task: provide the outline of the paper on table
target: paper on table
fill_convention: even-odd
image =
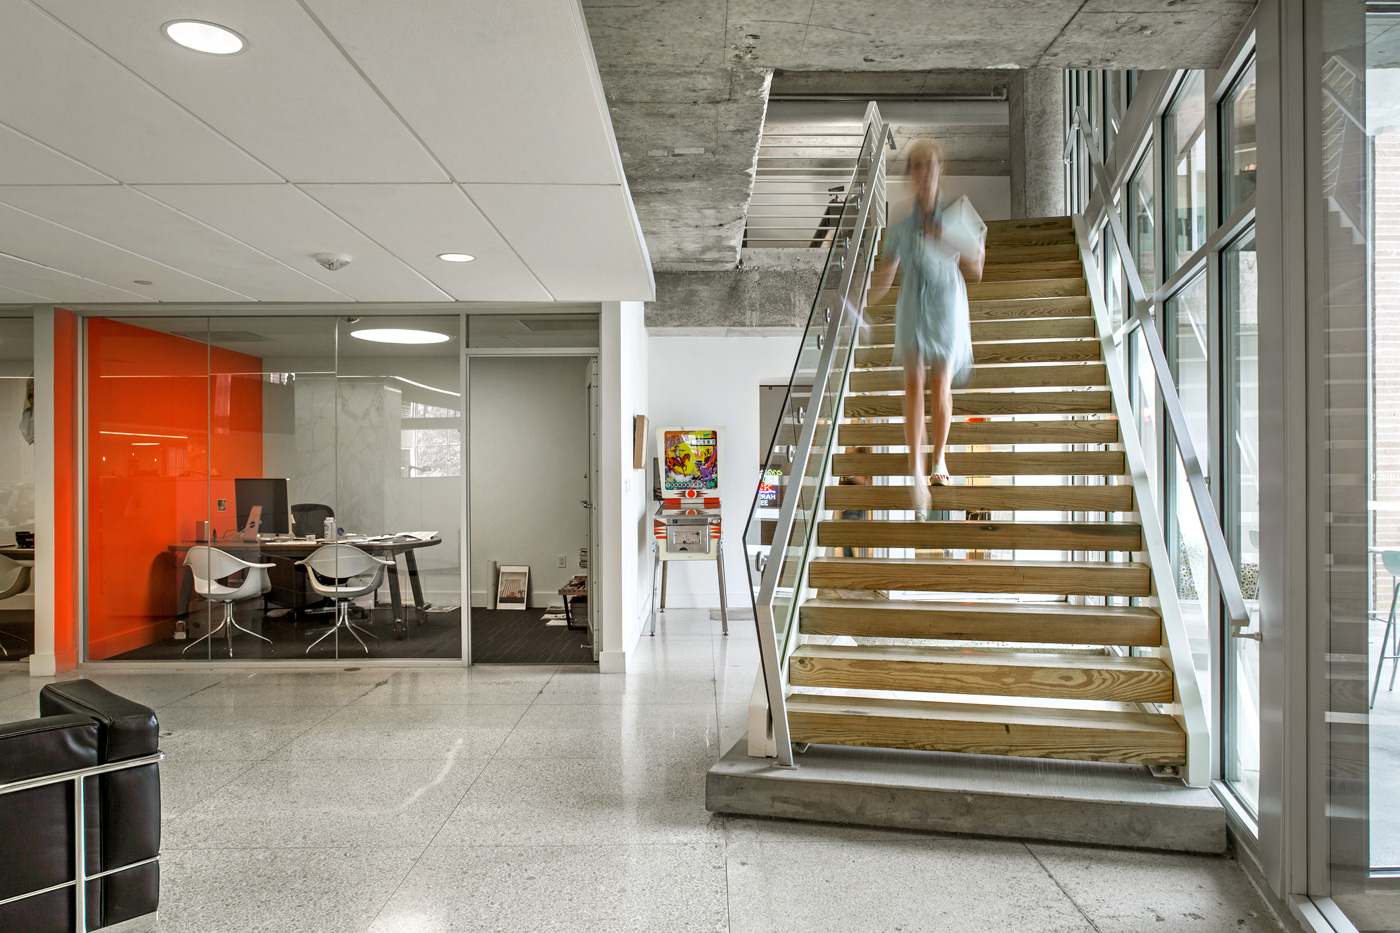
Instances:
[[[414,531],[412,532],[403,532],[401,536],[415,539],[421,541],[427,541],[433,539],[438,535],[438,531]]]

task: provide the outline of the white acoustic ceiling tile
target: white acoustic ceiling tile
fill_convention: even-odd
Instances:
[[[0,201],[260,301],[345,301],[344,294],[152,199],[134,188],[115,186],[20,186],[0,188]]]
[[[286,184],[241,186],[144,186],[139,190],[307,274],[357,301],[449,301],[450,296],[298,188]],[[336,272],[325,269],[311,256],[323,252],[349,255],[353,262]]]
[[[112,184],[116,181],[0,123],[0,184]]]
[[[0,252],[55,270],[136,292],[146,300],[185,302],[220,301],[249,301],[247,296],[218,286],[107,243],[0,203]],[[92,299],[70,294],[52,295],[55,301],[87,301]],[[24,285],[11,283],[0,273],[0,284],[27,290]],[[134,280],[150,280],[151,286],[135,285]]]
[[[576,0],[419,0],[387,6],[380,0],[304,0],[346,51],[460,182],[620,183],[621,168],[589,38]]]
[[[302,185],[305,191],[458,300],[513,301],[549,301],[552,297],[456,184],[433,185]],[[437,259],[438,253],[461,252],[477,257],[474,262],[452,263]]]
[[[654,289],[649,262],[625,188],[618,186],[503,185],[465,185],[468,194],[512,244],[539,279],[559,301],[654,300]]]
[[[141,3],[93,3],[89,0],[36,0],[44,8],[287,179],[308,182],[423,182],[447,180],[445,173],[300,5],[294,2],[250,2],[246,0],[202,0],[195,14],[187,0],[151,0]],[[248,44],[242,52],[227,57],[204,54],[177,46],[160,32],[163,23],[191,16],[224,25],[244,36]],[[380,5],[380,16],[397,19],[399,10]]]
[[[17,0],[0,4],[0,108],[0,121],[99,171],[126,182],[210,183],[275,181],[277,176],[91,45],[30,4]],[[112,6],[130,15],[132,4],[117,4]]]
[[[148,301],[148,297],[19,259],[0,253],[0,300],[29,304],[43,302],[64,303]],[[6,297],[10,295],[30,297]]]

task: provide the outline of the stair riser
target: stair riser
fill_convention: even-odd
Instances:
[[[1049,451],[1045,452],[977,452],[970,453],[948,452],[946,457],[949,470],[954,476],[1075,475],[1118,476],[1125,472],[1125,455],[1120,451],[1098,451],[1076,452]],[[907,453],[887,453],[883,454],[837,454],[833,456],[832,472],[839,476],[909,476],[910,472]]]
[[[1055,511],[1134,512],[1132,488],[1125,485],[1107,486],[960,486],[931,488],[931,508],[938,510],[969,511]],[[897,486],[828,486],[825,495],[825,507],[834,510],[907,510],[912,508],[910,488]]]
[[[948,721],[932,723],[895,717],[858,716],[790,710],[788,718],[792,741],[797,742],[957,752],[973,754],[1100,761],[1155,766],[1182,765],[1185,761],[1185,735],[1146,733],[1125,729],[1076,729],[1059,726],[1034,726]]]
[[[1072,392],[1022,392],[1010,393],[955,392],[953,398],[953,415],[958,416],[981,416],[1027,414],[1108,414],[1111,410],[1111,397],[1108,391],[1091,390]],[[846,418],[899,417],[903,416],[903,396],[848,396],[842,407]]]
[[[1059,298],[1042,298],[995,300],[983,300],[970,302],[970,321],[975,324],[980,322],[1078,317],[1092,317],[1092,307],[1087,297],[1063,297]],[[864,319],[867,324],[891,324],[895,321],[897,292],[865,306]]]
[[[998,617],[989,613],[960,616],[951,612],[895,612],[869,613],[870,618],[847,618],[839,611],[812,611],[804,606],[801,617],[801,632],[813,635],[883,638],[966,640],[999,642],[1156,647],[1160,645],[1160,624],[1148,621],[1103,621],[1090,618],[1066,619],[1051,617]]]
[[[1095,362],[1101,358],[1101,347],[1097,340],[1082,339],[1078,340],[1057,340],[1042,342],[992,342],[973,344],[974,363],[983,364],[1058,363]],[[893,347],[863,347],[856,350],[855,366],[861,368],[887,367],[892,365]],[[978,379],[984,375],[979,371]]]
[[[992,243],[986,251],[986,266],[1015,263],[1078,262],[1080,257],[1077,243],[1069,239],[1060,243],[1045,245],[1022,245],[1012,242]]]
[[[816,560],[809,566],[808,577],[811,586],[858,590],[892,590],[967,593],[1146,596],[1150,595],[1150,577],[1145,568],[1128,567],[1109,569],[1086,567],[1069,563],[1057,568],[1023,568],[1004,561],[971,561],[957,567],[908,565],[895,562],[868,563],[855,559]]]
[[[827,521],[818,526],[818,543],[825,547],[875,548],[1041,550],[1133,552],[1142,550],[1140,528],[1134,524],[1109,525],[1085,523],[1054,526],[1037,524],[958,522],[893,523],[873,521]]]
[[[1106,367],[1099,363],[1069,363],[1061,364],[1005,365],[980,366],[975,370],[974,384],[977,389],[1041,388],[1054,387],[1095,387],[1107,385]],[[902,369],[887,369],[865,372],[854,372],[850,378],[850,392],[884,392],[904,390],[905,374]]]
[[[954,422],[950,427],[948,443],[954,445],[1064,444],[1118,443],[1119,439],[1117,420],[1072,420],[1056,419],[1041,421]],[[858,424],[846,423],[838,427],[839,443],[844,446],[905,446],[904,425],[900,423]]]
[[[1167,703],[1174,697],[1171,671],[1141,671],[974,664],[855,660],[794,657],[790,663],[790,681],[794,686],[1056,699]]]

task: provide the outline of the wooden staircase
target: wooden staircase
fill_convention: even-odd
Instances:
[[[901,418],[903,373],[890,367],[897,286],[866,311],[867,326],[855,354],[824,503],[829,515],[862,510],[866,518],[821,520],[806,582],[819,594],[799,607],[798,644],[788,657],[788,721],[792,742],[886,747],[1173,766],[1184,765],[1188,741],[1176,718],[1156,708],[1175,700],[1175,673],[1164,659],[1161,616],[1141,600],[1154,592],[1133,493],[1074,230],[1069,218],[990,223],[984,280],[968,286],[976,367],[973,385],[954,393],[955,416],[946,462],[960,485],[932,488],[932,508],[950,513],[944,521],[912,521],[910,488],[884,479],[909,475]],[[1048,520],[1044,513],[1089,513],[1084,521]],[[872,477],[872,485],[835,485],[840,476]],[[892,556],[841,556],[843,547],[866,553],[893,548]]]

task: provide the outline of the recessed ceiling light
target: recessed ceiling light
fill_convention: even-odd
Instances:
[[[474,261],[475,257],[471,255],[463,253],[443,253],[438,255],[438,258],[445,261],[458,263],[462,263]]]
[[[379,328],[352,331],[352,336],[363,340],[381,343],[404,344],[434,344],[444,342],[451,339],[448,335],[429,331],[410,329]]]
[[[225,27],[207,22],[188,20],[167,22],[162,28],[166,36],[176,43],[189,49],[210,54],[225,55],[237,53],[245,48],[246,43],[242,36]]]

